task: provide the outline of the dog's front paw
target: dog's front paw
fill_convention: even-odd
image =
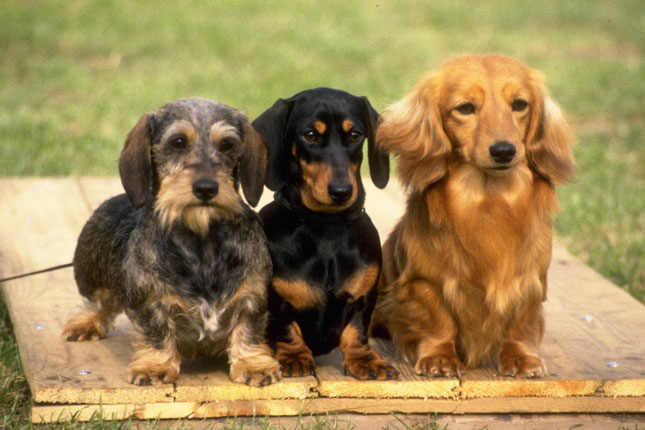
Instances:
[[[415,366],[415,370],[417,374],[422,375],[436,377],[446,377],[461,376],[464,370],[464,365],[455,354],[436,354],[423,357],[418,360]]]
[[[63,339],[70,341],[79,341],[98,340],[105,337],[107,333],[107,329],[101,320],[97,312],[91,311],[85,311],[87,312],[82,312],[70,319],[64,326],[62,334]]]
[[[299,327],[292,329],[292,340],[289,342],[277,342],[275,346],[275,355],[281,367],[283,375],[287,377],[300,377],[312,375],[316,374],[316,368],[312,352],[306,345],[302,337]]]
[[[241,359],[232,360],[230,366],[230,379],[235,382],[242,383],[254,386],[264,386],[269,385],[280,380],[281,378],[280,366],[277,360],[269,355],[259,355]]]
[[[540,377],[547,376],[548,374],[546,366],[542,360],[537,356],[525,354],[516,354],[518,355],[507,356],[500,358],[500,363],[498,367],[498,371],[501,375],[506,376],[531,377]]]
[[[165,383],[172,383],[177,379],[180,368],[180,357],[175,353],[150,347],[146,347],[135,352],[131,362],[128,367],[129,378],[129,382],[136,385],[157,385]]]
[[[358,345],[354,348],[349,348],[344,351],[344,357],[343,368],[346,375],[348,374],[357,379],[364,380],[386,380],[398,378],[399,373],[396,369],[381,358],[379,354],[367,345]]]
[[[315,375],[316,368],[311,351],[300,350],[302,351],[296,351],[292,353],[278,352],[277,357],[284,376],[289,377],[301,377],[311,375]]]

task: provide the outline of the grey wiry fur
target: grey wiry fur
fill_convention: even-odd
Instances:
[[[130,381],[137,384],[171,382],[177,378],[182,357],[228,353],[231,380],[257,385],[268,384],[280,378],[279,366],[265,343],[266,311],[266,288],[271,272],[271,263],[259,217],[244,203],[237,190],[240,181],[248,202],[256,204],[262,190],[266,161],[264,146],[243,115],[229,107],[202,99],[185,99],[165,106],[151,114],[144,115],[128,136],[119,163],[121,177],[126,193],[107,200],[94,213],[81,232],[74,258],[74,271],[79,291],[90,303],[91,309],[72,318],[65,326],[63,335],[68,341],[104,338],[117,314],[124,310],[141,337],[129,368]]]

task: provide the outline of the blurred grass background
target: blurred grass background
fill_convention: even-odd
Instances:
[[[579,168],[575,183],[558,190],[562,209],[554,221],[557,235],[574,253],[643,302],[645,296],[645,163],[643,110],[645,97],[645,6],[641,0],[610,2],[599,0],[485,1],[424,1],[382,0],[350,2],[340,0],[236,1],[16,0],[0,0],[0,176],[43,175],[117,175],[117,157],[124,137],[142,113],[178,98],[196,96],[210,98],[239,108],[254,118],[277,99],[314,86],[339,87],[357,95],[367,95],[378,110],[403,96],[424,72],[459,54],[498,52],[513,56],[546,73],[551,93],[565,110],[578,139],[575,154]],[[25,414],[19,395],[12,386],[0,391],[4,413]],[[2,373],[15,372],[14,382],[20,379],[19,363],[7,361],[4,351]],[[12,342],[8,320],[2,317],[1,341]],[[7,410],[7,399],[18,404]]]

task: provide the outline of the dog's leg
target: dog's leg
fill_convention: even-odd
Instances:
[[[349,374],[358,379],[384,380],[397,378],[399,373],[395,368],[390,365],[374,350],[367,344],[367,337],[354,323],[350,323],[342,331],[340,341],[340,349],[344,357],[343,364],[344,372]]]
[[[179,353],[173,337],[169,335],[164,339],[162,348],[158,348],[146,342],[135,345],[135,352],[128,367],[129,377],[129,381],[136,385],[145,385],[149,384],[156,385],[164,383],[172,383],[177,379],[180,369],[181,357]]]
[[[302,332],[297,322],[293,321],[287,326],[288,333],[285,335],[283,340],[275,342],[275,347],[276,357],[280,364],[283,374],[288,377],[314,375],[316,367],[313,358],[312,352],[307,346],[303,338]]]
[[[98,289],[90,301],[91,309],[80,313],[68,320],[63,329],[62,338],[68,341],[77,341],[98,340],[106,336],[114,319],[122,311],[120,302],[114,295],[111,289]]]
[[[544,319],[541,302],[530,303],[517,311],[515,319],[511,323],[507,336],[502,342],[499,354],[499,363],[498,370],[500,374],[508,376],[533,377],[540,377],[548,375],[546,365],[539,357],[537,352],[543,336],[544,328]]]
[[[394,339],[396,345],[405,357],[416,358],[415,370],[419,375],[436,376],[458,376],[464,371],[464,365],[458,357],[456,352],[455,341],[457,332],[456,323],[443,302],[439,292],[429,284],[423,281],[418,280],[410,282],[403,282],[393,288],[395,302],[391,309],[392,313],[388,319],[388,328]]]
[[[354,309],[350,322],[343,328],[340,338],[339,346],[344,358],[343,365],[344,371],[359,379],[375,379],[379,380],[394,379],[398,377],[398,371],[390,365],[375,351],[369,346],[367,333],[376,300],[377,288],[376,284],[379,272],[379,265],[370,265],[366,270],[357,271],[346,283],[341,291],[348,296],[351,304],[347,304]]]
[[[280,366],[278,362],[272,355],[271,350],[266,344],[263,336],[266,323],[266,317],[256,312],[243,312],[240,316],[231,333],[227,350],[230,364],[229,374],[232,381],[255,386],[264,386],[281,380]]]

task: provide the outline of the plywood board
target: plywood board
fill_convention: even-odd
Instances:
[[[154,418],[160,415],[170,418],[222,416],[238,414],[296,415],[304,411],[341,411],[367,413],[405,412],[502,413],[511,411],[540,412],[645,412],[645,344],[637,335],[645,326],[645,307],[571,256],[565,249],[556,244],[549,276],[549,299],[546,303],[547,330],[541,353],[550,371],[550,377],[535,379],[500,378],[492,368],[473,370],[458,378],[427,378],[416,375],[409,365],[401,361],[388,341],[373,340],[373,345],[394,362],[401,375],[398,381],[357,381],[342,374],[341,355],[337,350],[317,358],[318,378],[290,378],[268,387],[256,388],[229,382],[225,360],[197,360],[184,363],[177,383],[148,387],[136,387],[126,382],[125,370],[132,350],[129,337],[132,325],[122,315],[107,338],[98,342],[80,343],[65,342],[59,337],[63,323],[83,307],[76,289],[71,268],[4,283],[3,288],[14,325],[24,368],[34,400],[33,420],[54,420],[58,414],[80,413],[83,417],[102,408],[104,412],[119,412],[123,417]],[[0,275],[6,276],[71,261],[77,236],[90,213],[104,199],[122,191],[118,178],[0,180]],[[377,190],[366,178],[365,183],[368,195],[366,207],[384,241],[403,211],[404,193],[397,183],[390,184],[386,190]],[[268,190],[263,196],[259,207],[272,199]]]

